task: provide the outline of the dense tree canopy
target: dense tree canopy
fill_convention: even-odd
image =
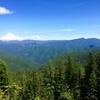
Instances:
[[[40,69],[37,69],[25,70],[10,73],[11,78],[10,76],[8,79],[8,73],[6,64],[2,61],[0,59],[0,100],[2,99],[3,100],[99,100],[100,96],[100,53],[98,52],[94,52],[88,53],[88,51],[85,55],[81,55],[81,57],[73,55],[65,56],[61,56],[58,58],[54,60],[49,60],[47,64],[42,65]],[[9,84],[9,80],[13,80],[10,82]]]

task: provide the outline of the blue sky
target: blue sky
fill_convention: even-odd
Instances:
[[[34,39],[40,39],[47,40],[45,39],[56,40],[60,40],[64,39],[65,40],[84,37],[87,38],[100,38],[100,0],[0,0],[0,35],[1,37],[5,36],[5,34],[15,35],[17,36],[15,37],[20,37]]]

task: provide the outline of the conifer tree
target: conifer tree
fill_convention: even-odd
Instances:
[[[0,61],[0,89],[5,90],[7,85],[9,84],[8,74],[6,66],[7,68],[7,65],[5,64],[6,63],[1,60]]]
[[[67,88],[72,89],[73,87],[73,74],[72,76],[73,70],[73,66],[71,57],[68,57],[68,60],[66,65],[65,74],[65,80]]]
[[[85,83],[86,87],[86,99],[89,100],[89,99],[93,100],[97,100],[96,94],[97,92],[96,88],[97,80],[96,74],[97,70],[97,64],[96,66],[95,56],[91,53],[89,53],[87,66],[86,67],[86,74],[85,79],[86,85]]]
[[[97,68],[97,96],[98,100],[99,100],[100,96],[100,52],[96,54],[96,58]]]

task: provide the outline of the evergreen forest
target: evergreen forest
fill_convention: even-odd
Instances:
[[[90,51],[88,52],[82,53],[79,55],[80,54],[70,53],[68,56],[67,54],[61,55],[54,59],[48,60],[48,62],[40,65],[42,66],[37,69],[33,68],[15,71],[11,70],[8,66],[6,62],[7,61],[0,60],[0,100],[99,100],[100,96],[100,51]]]

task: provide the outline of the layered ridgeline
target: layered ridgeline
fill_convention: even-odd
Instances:
[[[42,64],[46,63],[49,59],[54,59],[58,56],[63,54],[68,53],[68,54],[74,52],[74,54],[78,52],[78,55],[82,53],[80,52],[87,52],[85,51],[96,50],[94,49],[98,50],[100,47],[100,40],[98,39],[93,38],[89,39],[79,38],[81,39],[69,40],[65,40],[49,41],[35,41],[31,40],[17,41],[0,41],[0,58],[7,62],[8,66],[9,66],[14,69],[19,69],[30,68],[34,68],[35,66],[39,66],[38,67]]]

